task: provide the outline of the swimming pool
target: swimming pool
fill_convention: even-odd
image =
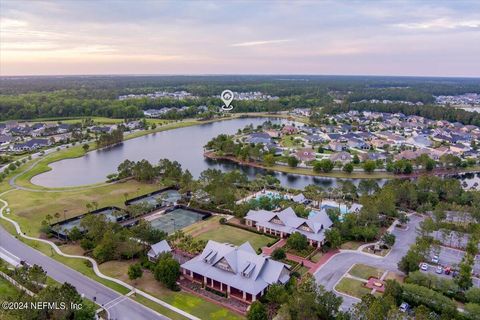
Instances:
[[[258,200],[263,197],[267,197],[271,199],[284,199],[285,197],[279,193],[275,192],[267,192],[265,193],[257,194],[255,197],[256,200]]]
[[[150,221],[152,227],[156,229],[161,230],[170,234],[185,227],[202,220],[208,216],[207,214],[203,214],[192,210],[181,208],[176,208],[176,209],[156,217]]]
[[[351,212],[356,212],[362,208],[362,205],[356,203],[350,204],[347,206],[346,204],[337,202],[332,200],[323,200],[320,206],[320,208],[325,210],[332,209],[339,209],[340,211],[340,220],[342,220],[343,216],[344,215]],[[315,216],[318,212],[319,211],[311,211],[309,215],[309,219]]]

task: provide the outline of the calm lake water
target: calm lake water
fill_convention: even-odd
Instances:
[[[242,170],[251,178],[258,174],[267,174],[266,170],[239,165],[226,161],[216,161],[203,158],[203,147],[207,142],[221,133],[234,134],[240,129],[250,124],[257,126],[269,119],[263,118],[243,118],[210,123],[160,132],[125,141],[123,143],[110,148],[88,152],[84,157],[63,160],[50,164],[51,171],[36,176],[31,180],[35,184],[47,187],[70,187],[104,182],[107,175],[115,172],[119,164],[127,159],[136,161],[146,159],[153,163],[157,163],[160,159],[165,158],[178,161],[184,169],[188,169],[194,177],[198,177],[201,172],[209,168],[214,168],[226,171],[237,169]],[[336,186],[340,179],[316,177],[273,172],[270,172],[280,180],[283,186],[300,189],[310,184],[317,184],[327,188]],[[358,179],[350,179],[356,184],[361,180]],[[277,122],[288,122],[285,120],[271,120]],[[382,185],[385,181],[380,179],[378,184]]]

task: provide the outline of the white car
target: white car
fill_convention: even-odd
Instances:
[[[410,307],[408,303],[404,302],[402,302],[400,306],[399,311],[404,313],[409,311],[410,309]]]
[[[420,265],[420,269],[423,271],[427,271],[428,269],[428,264],[424,263],[421,263]]]
[[[439,257],[438,255],[434,255],[431,261],[433,262],[431,263],[438,264],[439,262]]]
[[[442,274],[443,272],[443,267],[442,266],[438,266],[435,271],[437,274]]]

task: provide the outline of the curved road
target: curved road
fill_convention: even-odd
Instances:
[[[9,233],[2,227],[0,230],[0,246],[14,255],[32,265],[34,264],[41,265],[50,277],[61,283],[68,282],[75,286],[80,294],[84,294],[86,298],[92,300],[95,296],[97,304],[105,306],[110,315],[110,319],[127,320],[133,319],[144,320],[156,319],[167,320],[168,318],[148,308],[89,278],[59,262],[49,257],[25,244]]]
[[[415,215],[410,215],[410,219],[407,230],[403,230],[396,228],[391,232],[397,237],[395,243],[389,254],[385,257],[374,257],[370,255],[359,252],[352,251],[339,253],[333,257],[317,271],[314,275],[317,283],[323,285],[326,290],[333,291],[336,285],[352,265],[360,263],[391,271],[398,272],[397,264],[407,252],[411,245],[415,242],[416,236],[416,229],[423,218]],[[358,299],[335,292],[343,298],[342,308],[346,310],[359,301]]]

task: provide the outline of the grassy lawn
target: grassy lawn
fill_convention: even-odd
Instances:
[[[354,241],[350,241],[343,243],[340,247],[340,249],[351,250],[357,250],[358,248],[359,247],[364,244],[364,242]]]
[[[219,226],[219,220],[222,218],[219,216],[213,216],[209,218],[208,219],[197,222],[182,229],[186,234],[190,234],[194,237],[197,235],[204,233]]]
[[[269,237],[238,228],[226,225],[218,225],[218,227],[198,235],[195,239],[206,240],[213,240],[219,242],[227,242],[236,245],[240,245],[247,241],[249,241],[253,248],[256,250],[267,245],[269,243],[273,241],[273,239]]]
[[[165,288],[156,280],[150,271],[145,270],[142,278],[132,281],[127,276],[128,266],[137,262],[136,260],[130,260],[126,261],[110,261],[100,265],[100,270],[107,275],[120,279],[172,305],[181,309],[202,319],[242,319],[234,313],[226,309],[186,292],[175,292]],[[183,319],[185,318],[169,310],[149,301],[146,305],[163,314],[175,319]],[[150,300],[137,295],[136,300],[148,301]],[[164,312],[166,309],[167,313]]]
[[[38,236],[40,231],[41,222],[48,213],[53,216],[56,212],[60,213],[62,221],[64,210],[67,209],[66,218],[72,217],[87,212],[86,204],[97,200],[99,207],[110,206],[124,207],[123,203],[125,199],[124,194],[127,194],[132,197],[147,193],[162,187],[154,184],[144,184],[131,180],[121,183],[106,185],[88,189],[60,192],[36,192],[21,190],[12,191],[1,197],[8,202],[11,210],[11,215],[21,226],[24,231],[29,235]]]
[[[0,301],[5,301],[8,299],[10,302],[12,297],[16,297],[19,293],[19,290],[2,277],[0,277]],[[7,314],[6,310],[4,310],[0,308],[0,319],[5,320],[13,320],[17,318],[12,315],[10,314]]]
[[[4,300],[9,297],[15,297],[19,292],[19,290],[14,286],[2,277],[0,277],[0,299]]]
[[[290,148],[299,147],[303,144],[301,143],[297,143],[297,140],[301,139],[299,135],[286,135],[281,138],[280,145],[284,147]]]
[[[405,278],[405,276],[403,276],[400,274],[393,272],[388,272],[384,280],[395,280],[400,283],[403,283]]]
[[[319,251],[313,255],[310,259],[312,262],[316,263],[323,257],[324,253],[320,251]]]
[[[364,283],[358,280],[344,277],[337,285],[335,288],[338,291],[355,297],[360,298],[365,295],[370,293],[371,291],[372,290],[364,287]]]
[[[353,276],[367,280],[371,277],[375,277],[380,278],[384,271],[384,270],[377,268],[361,264],[355,264],[350,270],[348,273]]]
[[[300,266],[294,270],[299,273],[302,276],[306,274],[309,270],[310,269],[304,266]]]
[[[79,244],[73,244],[69,243],[59,246],[59,247],[61,251],[67,254],[74,255],[84,255],[85,251],[85,250],[81,248]]]
[[[291,248],[286,245],[285,248],[288,251],[286,252],[300,257],[305,258],[312,253],[315,249],[314,247],[308,246],[306,249],[302,250],[296,250]]]

